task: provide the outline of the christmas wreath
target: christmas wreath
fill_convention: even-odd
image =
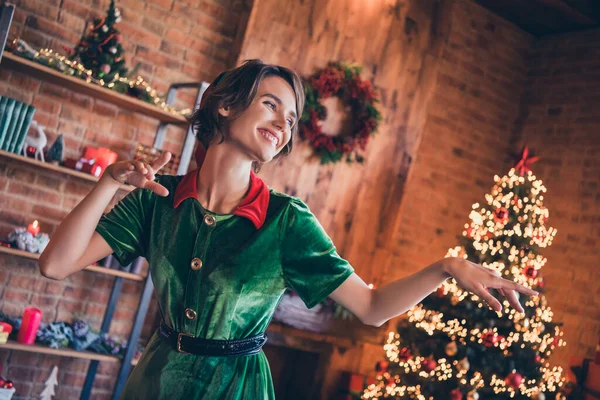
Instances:
[[[305,82],[306,104],[300,121],[299,128],[301,137],[308,141],[320,158],[322,164],[340,161],[345,155],[347,163],[355,161],[362,163],[365,158],[357,152],[365,149],[370,137],[375,133],[382,116],[375,106],[378,100],[372,84],[369,80],[363,80],[360,76],[362,68],[356,65],[349,65],[337,62],[332,62],[325,68],[318,71]],[[344,104],[350,107],[352,129],[351,133],[334,137],[323,132],[318,122],[327,119],[327,109],[320,101],[333,96],[338,97]]]

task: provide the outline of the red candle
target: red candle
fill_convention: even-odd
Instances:
[[[34,236],[35,236],[39,233],[40,229],[37,219],[33,223],[28,225],[28,227],[27,231],[33,235]]]
[[[17,341],[26,344],[33,344],[35,341],[38,329],[41,321],[42,313],[38,308],[27,307],[24,311],[21,325],[17,335]]]

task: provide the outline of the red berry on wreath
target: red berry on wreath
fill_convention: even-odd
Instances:
[[[450,392],[450,399],[453,400],[462,400],[463,396],[463,395],[460,389],[458,387]]]
[[[508,374],[505,379],[505,383],[510,387],[514,389],[517,389],[521,384],[523,380],[523,377],[519,373],[513,372],[509,374]]]

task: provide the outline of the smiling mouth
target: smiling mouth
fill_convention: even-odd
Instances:
[[[260,127],[258,130],[261,135],[266,139],[270,141],[274,147],[278,147],[277,146],[279,142],[279,138],[275,135],[270,132],[270,131],[264,129],[260,129]]]

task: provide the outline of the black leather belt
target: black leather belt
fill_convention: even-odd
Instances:
[[[197,338],[189,334],[177,332],[163,322],[160,324],[160,333],[172,343],[178,352],[198,355],[211,356],[243,356],[257,354],[268,339],[265,332],[249,338],[232,340],[217,340]]]

